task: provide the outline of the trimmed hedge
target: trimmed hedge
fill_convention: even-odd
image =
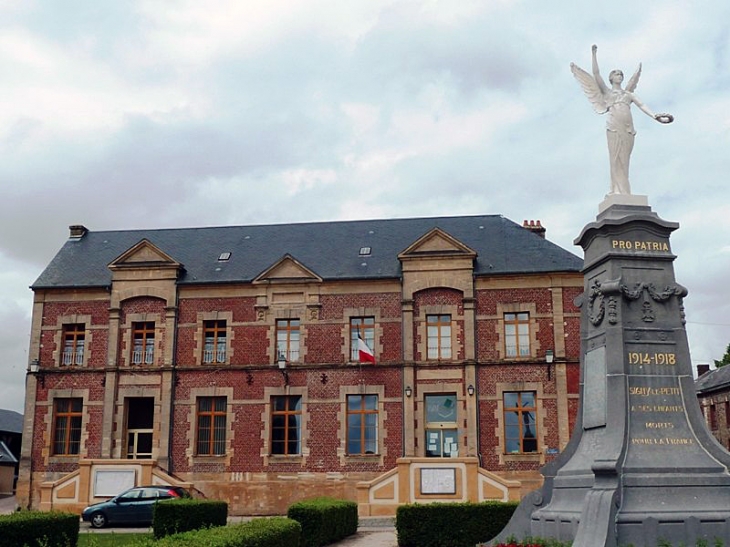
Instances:
[[[79,533],[79,515],[65,512],[20,511],[7,515],[0,516],[0,545],[4,546],[29,547],[65,547],[77,545]]]
[[[399,547],[472,547],[476,544],[497,536],[506,525],[519,504],[515,502],[484,502],[482,503],[442,503],[405,505],[398,507],[396,515],[396,527]]]
[[[197,530],[171,535],[158,540],[148,539],[139,541],[134,547],[283,547],[300,547],[301,527],[298,522],[282,517],[258,518],[248,522],[234,525]]]
[[[218,526],[223,526],[227,525],[228,507],[227,502],[212,500],[186,499],[174,499],[159,502],[155,504],[153,515],[153,535],[157,539],[173,534]]]
[[[320,547],[342,539],[357,532],[358,522],[357,506],[355,502],[323,497],[295,503],[288,508],[287,517],[300,523],[302,527],[302,538],[301,547]]]

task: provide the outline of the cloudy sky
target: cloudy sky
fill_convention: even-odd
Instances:
[[[662,126],[635,110],[636,140],[631,175],[633,193],[649,195],[649,203],[662,218],[681,223],[672,240],[677,280],[689,289],[686,307],[693,364],[720,359],[730,339],[730,185],[730,3],[725,0],[613,1],[599,8],[594,2],[491,0],[195,0],[151,0],[109,1],[0,0],[0,374],[0,406],[21,411],[30,327],[31,285],[68,236],[69,224],[83,224],[92,230],[499,213],[512,220],[541,219],[551,240],[581,256],[572,240],[594,219],[609,184],[603,117],[596,115],[569,70],[570,61],[590,70],[590,46],[596,42],[603,75],[618,67],[630,75],[641,61],[644,69],[637,93],[654,112],[672,112],[676,123]]]

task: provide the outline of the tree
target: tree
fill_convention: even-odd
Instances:
[[[716,368],[719,368],[730,364],[730,344],[728,344],[726,351],[722,359],[720,360],[714,360],[714,365],[715,363]]]

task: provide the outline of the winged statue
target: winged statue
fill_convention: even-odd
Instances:
[[[607,124],[606,124],[611,176],[610,194],[631,194],[628,175],[630,158],[636,133],[631,112],[631,104],[636,105],[640,110],[660,123],[668,124],[674,120],[673,115],[664,113],[655,114],[634,93],[640,77],[642,68],[641,63],[624,88],[620,87],[624,79],[622,70],[612,70],[609,74],[610,87],[607,86],[600,74],[597,59],[597,45],[592,45],[592,75],[571,62],[571,70],[597,114],[607,114]]]

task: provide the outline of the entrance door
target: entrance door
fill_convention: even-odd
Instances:
[[[152,454],[154,413],[154,397],[126,398],[126,459],[152,459]]]
[[[429,457],[458,457],[457,401],[455,392],[447,394],[425,394],[425,420],[426,424],[425,455]]]

